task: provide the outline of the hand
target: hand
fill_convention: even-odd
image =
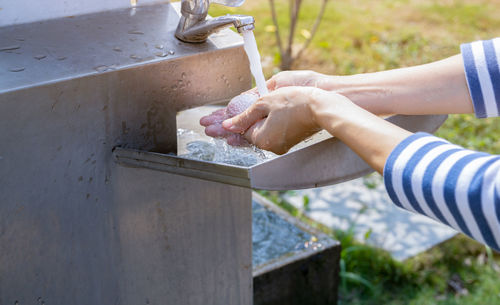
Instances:
[[[226,108],[220,109],[207,116],[202,117],[200,120],[200,124],[206,127],[205,130],[206,135],[213,137],[226,138],[227,143],[234,146],[243,146],[248,145],[248,143],[241,134],[227,131],[222,126],[222,122],[239,114],[244,111],[254,103],[258,99],[258,95],[248,92],[235,97],[231,100]]]
[[[387,158],[396,145],[411,134],[411,133],[382,119],[360,107],[346,97],[333,92],[311,87],[285,87],[276,90],[261,98],[243,113],[223,122],[222,126],[229,131],[244,134],[245,139],[259,147],[280,154],[286,153],[294,145],[318,131],[324,129],[342,141],[381,174]]]
[[[311,87],[284,87],[275,90],[263,97],[262,97],[244,112],[230,119],[224,121],[222,125],[226,130],[235,133],[244,134],[245,139],[251,143],[263,149],[271,151],[278,154],[284,154],[293,146],[308,137],[319,131],[321,127],[316,119],[316,109],[322,109],[319,105],[329,103],[328,98],[332,96],[340,96],[323,90]]]
[[[230,132],[222,128],[222,121],[231,118],[247,109],[251,105],[258,99],[257,89],[255,88],[232,99],[225,109],[220,109],[207,116],[201,118],[200,124],[205,127],[205,133],[209,136],[213,137],[226,138],[227,144],[238,146],[248,145],[248,143],[241,135]],[[327,86],[329,76],[312,71],[285,71],[277,74],[267,81],[267,86],[270,92],[283,87],[296,86],[307,86],[316,87]]]

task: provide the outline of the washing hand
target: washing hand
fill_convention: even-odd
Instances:
[[[214,137],[225,138],[228,144],[237,146],[248,145],[248,143],[241,134],[228,131],[222,127],[222,122],[227,119],[231,118],[243,112],[255,102],[258,98],[257,88],[255,88],[232,99],[226,108],[220,109],[205,117],[201,118],[200,124],[205,127],[205,133],[209,136]],[[312,71],[285,71],[275,75],[265,83],[271,92],[280,88],[293,86],[314,87],[327,89],[330,84],[329,80],[331,77]]]
[[[248,143],[241,134],[228,131],[222,127],[222,122],[227,119],[231,118],[241,113],[251,106],[258,98],[257,94],[252,92],[248,92],[237,96],[230,101],[226,108],[220,109],[207,116],[202,117],[200,120],[200,124],[205,127],[205,134],[212,137],[225,138],[228,144],[235,146],[243,146],[248,145]]]
[[[242,134],[247,141],[263,149],[271,151],[278,154],[282,154],[286,152],[293,146],[304,139],[312,135],[321,129],[314,113],[318,96],[327,94],[327,91],[311,87],[284,87],[275,90],[261,98],[250,106],[247,110],[231,119],[227,119],[222,123],[222,127],[227,131],[238,134]],[[323,96],[321,100],[326,100]]]

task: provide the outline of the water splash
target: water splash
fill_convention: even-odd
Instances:
[[[244,48],[247,54],[249,60],[251,72],[256,82],[257,87],[260,95],[261,96],[268,94],[268,90],[267,88],[265,79],[263,74],[261,60],[257,45],[253,31],[247,31],[243,32]]]
[[[35,59],[40,60],[46,58],[46,55],[42,54],[37,55],[33,56]]]
[[[208,138],[197,133],[191,130],[183,129],[178,129],[177,134],[178,140],[180,144],[179,150],[187,153],[180,154],[179,157],[190,159],[233,165],[247,167],[249,167],[265,161],[276,156],[272,153],[261,150],[254,146],[238,147],[228,145],[224,139],[212,138]]]

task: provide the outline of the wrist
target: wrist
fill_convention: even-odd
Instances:
[[[336,134],[338,130],[342,128],[341,126],[345,124],[348,120],[350,115],[354,114],[361,109],[355,105],[352,101],[345,97],[334,92],[318,89],[314,89],[311,94],[311,101],[310,106],[313,119],[316,124],[320,129],[324,129],[332,134]]]

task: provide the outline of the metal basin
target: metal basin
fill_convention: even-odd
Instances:
[[[173,155],[168,155],[123,148],[116,148],[114,152],[115,160],[120,164],[127,166],[137,166],[220,182],[244,187],[269,190],[290,190],[317,187],[339,183],[365,175],[373,171],[364,161],[338,139],[332,137],[326,133],[322,133],[305,142],[300,143],[286,154],[252,166],[246,167],[187,159]],[[413,116],[396,115],[386,119],[401,127],[414,132],[419,131],[434,132],[446,120],[447,116],[439,115]],[[177,127],[196,131],[203,135],[203,129],[198,123],[200,117],[210,113],[216,109],[212,106],[206,106],[182,112],[177,119]]]

